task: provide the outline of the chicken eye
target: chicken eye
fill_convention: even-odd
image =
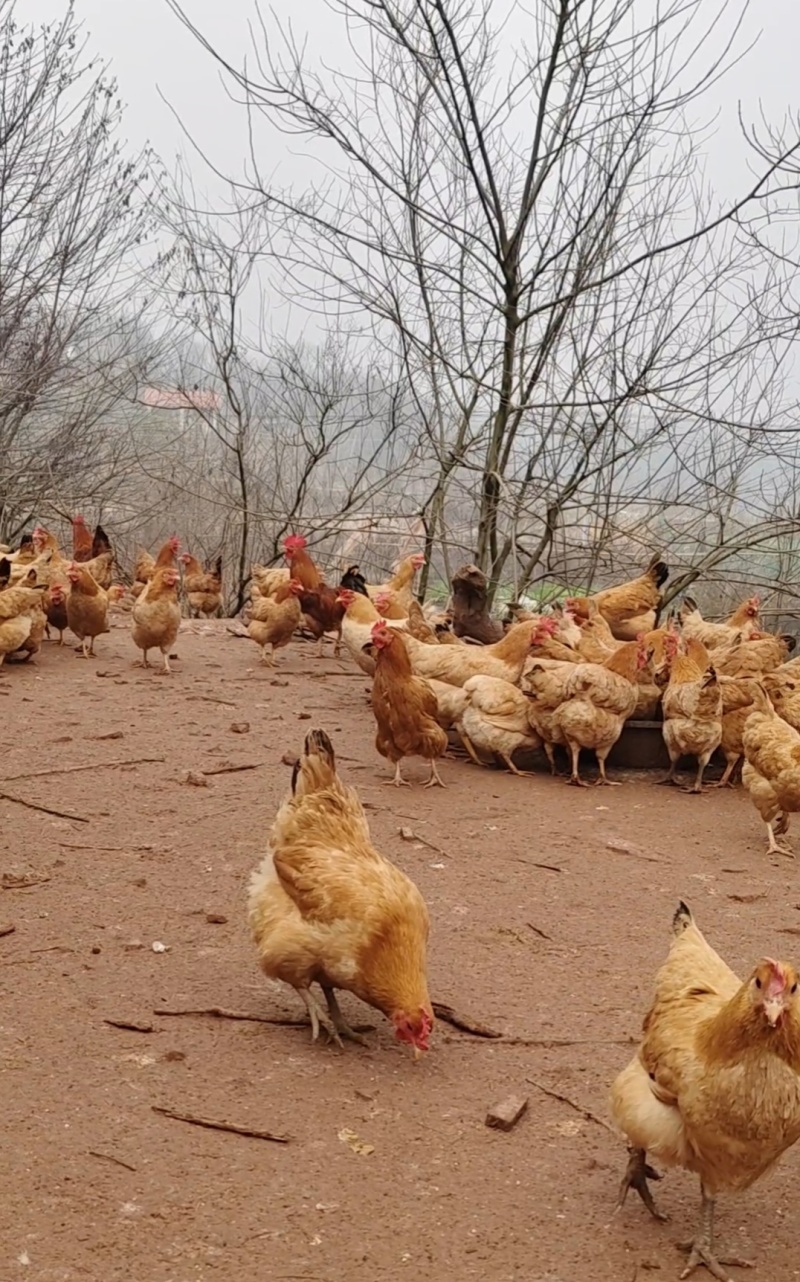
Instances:
[[[760,989],[762,988],[762,982],[760,978],[756,978],[755,983],[757,988]]]
[[[792,986],[790,990],[792,994],[796,993],[798,986],[796,981]]]

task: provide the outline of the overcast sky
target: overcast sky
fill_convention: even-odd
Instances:
[[[76,0],[76,11],[92,38],[90,46],[110,63],[128,107],[126,133],[135,145],[148,140],[168,164],[186,145],[181,129],[162,94],[209,153],[226,163],[243,156],[246,146],[242,111],[228,101],[212,61],[170,11],[165,0]],[[746,151],[740,143],[736,121],[737,100],[741,99],[746,118],[757,116],[760,102],[769,118],[780,118],[787,108],[798,109],[797,51],[800,46],[800,8],[795,0],[754,0],[744,25],[742,44],[762,33],[756,47],[709,97],[721,110],[720,122],[708,145],[709,175],[719,191],[737,186],[742,177]],[[238,64],[249,52],[248,22],[256,15],[253,0],[184,0],[185,9],[212,42]],[[332,17],[324,0],[272,0],[261,7],[268,22],[271,8],[282,14],[292,13],[297,32],[308,28],[325,51],[328,65],[336,65],[337,37],[345,58],[340,19]],[[45,19],[63,13],[65,0],[24,0],[18,10],[20,21]],[[277,143],[275,160],[286,179],[305,168],[291,154],[303,151],[303,139],[293,139],[289,147],[282,139]],[[710,13],[717,7],[709,0]]]

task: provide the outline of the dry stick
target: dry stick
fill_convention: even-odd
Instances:
[[[151,1106],[153,1111],[169,1118],[204,1128],[222,1131],[282,1144],[288,1144],[291,1139],[287,1136],[280,1136],[267,1131],[244,1127],[230,1123],[208,1119],[158,1106]]]
[[[537,935],[544,939],[552,942],[552,937],[529,921],[525,924]]]
[[[103,1023],[114,1028],[141,1033],[152,1033],[154,1029],[152,1024],[130,1020],[106,1018],[104,1018]]]
[[[187,701],[195,701],[210,702],[235,708],[239,706],[236,702],[216,697],[205,695],[187,695]]]
[[[533,867],[549,871],[560,873],[568,871],[562,867],[533,861],[519,858],[515,860],[527,866]]]
[[[137,1167],[111,1155],[102,1153],[97,1151],[89,1150],[89,1156],[115,1164],[131,1172],[137,1172]]]
[[[555,1091],[534,1079],[526,1078],[526,1082],[532,1085],[548,1096],[569,1106],[586,1120],[591,1121],[613,1134],[613,1128],[590,1110],[577,1103],[564,1094]]]
[[[125,765],[147,763],[162,763],[167,759],[163,756],[126,759],[120,759],[95,763],[41,770],[13,775],[3,779],[1,783],[13,782],[19,780],[50,776],[58,774],[66,774],[102,768],[107,768]]]
[[[208,1007],[191,1009],[154,1009],[154,1014],[158,1016],[210,1016],[227,1019],[254,1022],[260,1022],[272,1025],[291,1027],[310,1027],[309,1019],[302,1017],[289,1016],[273,1017],[262,1016],[249,1013],[232,1011],[221,1007]],[[369,1024],[356,1024],[353,1030],[357,1032],[375,1032],[375,1025]]]
[[[79,843],[71,843],[60,841],[57,843],[60,848],[79,850],[88,850],[110,852],[151,851],[157,849],[153,844],[118,846],[109,846]]]
[[[57,817],[84,823],[89,823],[90,819],[84,816],[68,812],[64,812],[32,802],[0,790],[0,799],[4,799],[30,809],[38,811]]]
[[[501,1034],[493,1040],[493,1045],[502,1046],[521,1046],[548,1049],[571,1047],[585,1045],[622,1045],[629,1046],[635,1044],[632,1038],[620,1039],[599,1039],[587,1038],[571,1039],[537,1038]],[[474,1044],[461,1038],[447,1038],[448,1044],[466,1046]]]
[[[0,927],[0,938],[8,936],[16,932],[16,926],[12,924]]]
[[[210,776],[247,771],[263,767],[267,762],[253,763],[238,765],[223,766],[200,771],[205,776]]]
[[[487,1039],[500,1039],[502,1034],[472,1019],[468,1016],[458,1012],[448,1005],[433,1001],[432,1006],[436,1018],[476,1037]]]

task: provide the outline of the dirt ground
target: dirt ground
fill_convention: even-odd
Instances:
[[[656,1225],[635,1198],[610,1220],[626,1150],[608,1128],[607,1086],[631,1052],[679,896],[687,899],[710,938],[739,971],[765,953],[792,959],[800,932],[800,895],[794,863],[764,856],[761,824],[742,792],[690,797],[628,775],[622,789],[577,791],[549,778],[520,779],[453,759],[442,764],[447,791],[387,789],[389,768],[375,753],[364,678],[348,661],[315,660],[311,645],[294,645],[276,675],[255,665],[256,649],[219,626],[188,625],[180,636],[171,680],[135,668],[126,622],[98,641],[95,662],[48,644],[36,664],[0,674],[1,789],[77,818],[60,818],[0,798],[0,929],[15,928],[0,938],[3,1138],[0,1165],[0,1278],[28,1282],[280,1282],[393,1282],[421,1276],[434,1282],[621,1282],[677,1278],[681,1265],[674,1241],[692,1233],[700,1195],[692,1177],[672,1172],[656,1191],[671,1222]],[[193,1015],[167,1017],[153,1012],[218,1007],[263,1017],[300,1016],[301,1002],[259,976],[246,926],[244,893],[291,773],[282,760],[315,724],[332,734],[343,774],[367,803],[375,842],[418,882],[432,911],[432,995],[507,1035],[492,1043],[438,1023],[430,1054],[416,1066],[379,1016],[344,996],[345,1013],[376,1025],[371,1049],[312,1046],[307,1028]],[[720,1200],[719,1239],[758,1261],[761,1276],[779,1282],[800,1276],[794,1207],[799,1156],[797,1152],[749,1193]],[[287,1145],[192,1126],[153,1110],[160,1107],[289,1136]],[[510,1134],[487,1129],[486,1108],[511,1093],[529,1096],[529,1112]],[[184,775],[233,765],[256,768],[209,775],[206,789],[185,783]],[[142,1032],[118,1028],[109,1021],[138,1022]],[[425,841],[402,839],[401,826]]]

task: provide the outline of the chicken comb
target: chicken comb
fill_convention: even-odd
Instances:
[[[302,550],[307,547],[307,541],[303,536],[295,535],[288,535],[284,541],[284,549],[287,551]]]
[[[763,957],[762,962],[770,968],[771,974],[766,987],[766,995],[770,997],[777,996],[784,992],[789,983],[789,978],[785,968],[780,962],[768,957]]]

